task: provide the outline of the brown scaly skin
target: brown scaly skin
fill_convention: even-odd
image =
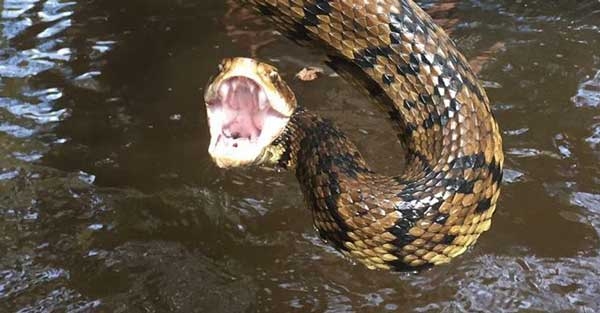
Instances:
[[[370,268],[408,270],[444,263],[461,254],[489,227],[499,194],[502,176],[503,156],[501,135],[490,109],[487,96],[465,59],[443,31],[412,0],[245,0],[295,39],[312,41],[315,46],[321,47],[339,64],[357,68],[372,94],[377,96],[401,131],[399,135],[407,149],[407,170],[399,176],[384,176],[371,171],[353,144],[330,124],[300,109],[295,112],[283,135],[276,140],[270,150],[279,156],[278,163],[281,167],[295,169],[308,205],[313,213],[315,225],[323,237]]]

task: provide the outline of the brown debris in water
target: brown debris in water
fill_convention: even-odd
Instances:
[[[317,67],[305,67],[295,75],[296,78],[302,81],[312,81],[316,79],[324,73],[324,69]]]

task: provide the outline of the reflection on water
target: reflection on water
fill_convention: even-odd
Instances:
[[[428,0],[419,2],[452,34],[486,84],[504,134],[507,162],[504,190],[493,227],[469,253],[449,265],[415,275],[368,271],[343,257],[316,236],[293,175],[258,169],[225,172],[214,167],[207,156],[208,133],[201,101],[203,87],[222,57],[253,54],[278,65],[288,79],[305,65],[323,66],[322,57],[310,49],[299,49],[232,1],[154,0],[115,1],[6,0],[0,3],[0,304],[0,312],[432,312],[595,312],[600,310],[600,170],[598,166],[600,139],[600,4],[594,0],[573,2]],[[340,124],[379,171],[398,170],[395,153],[401,153],[382,114],[330,71],[316,82],[291,81],[301,103]]]

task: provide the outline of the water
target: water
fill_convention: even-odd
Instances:
[[[480,73],[486,85],[505,138],[507,175],[493,227],[471,250],[451,264],[416,275],[369,271],[339,255],[316,236],[293,174],[256,169],[227,172],[214,167],[207,154],[208,136],[202,99],[203,87],[222,57],[255,55],[276,64],[290,81],[302,104],[338,122],[380,172],[400,169],[396,155],[401,152],[384,117],[362,96],[326,69],[326,75],[314,82],[293,81],[292,76],[304,66],[324,66],[314,50],[299,48],[272,31],[269,25],[239,9],[234,1],[153,0],[121,1],[3,0],[0,9],[0,312],[531,312],[596,312],[600,310],[600,81],[600,2],[593,0],[575,1],[420,1],[449,31]]]

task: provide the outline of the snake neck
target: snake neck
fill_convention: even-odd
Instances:
[[[347,252],[351,249],[345,245],[352,240],[348,235],[365,225],[366,220],[374,220],[373,214],[386,215],[382,207],[387,207],[390,211],[394,209],[393,203],[380,196],[373,193],[376,189],[371,187],[389,179],[374,173],[369,167],[357,148],[332,122],[307,111],[299,107],[291,118],[285,131],[274,144],[279,153],[277,167],[295,172],[307,205],[312,214],[314,224],[322,237],[341,250]],[[389,227],[393,226],[397,216],[390,216],[387,221]],[[362,217],[367,218],[361,222]]]
[[[284,132],[274,144],[276,147],[280,147],[276,163],[278,168],[295,171],[302,184],[307,176],[313,176],[320,173],[337,172],[351,176],[372,173],[356,147],[342,132],[335,127],[331,121],[324,119],[302,108],[298,108],[292,116]]]

